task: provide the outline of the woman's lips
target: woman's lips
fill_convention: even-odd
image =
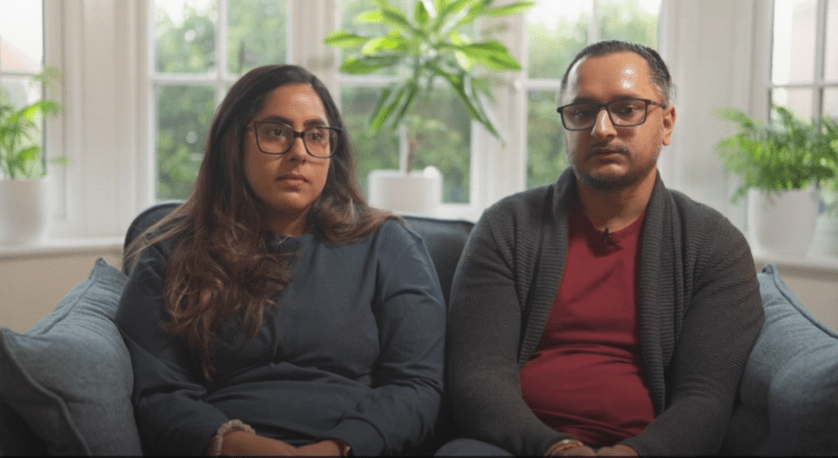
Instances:
[[[289,175],[285,175],[281,176],[277,179],[278,181],[293,182],[307,182],[308,180],[304,177],[300,175],[297,175],[291,174]]]

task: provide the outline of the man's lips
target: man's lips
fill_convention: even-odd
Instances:
[[[624,156],[628,156],[628,152],[623,148],[604,148],[601,147],[597,148],[591,148],[589,156],[594,157],[612,157],[616,155]]]

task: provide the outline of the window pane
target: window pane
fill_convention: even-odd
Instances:
[[[42,98],[42,85],[35,83],[32,78],[21,76],[3,75],[0,81],[0,102],[5,103],[9,103],[15,107],[22,107],[35,102]]]
[[[825,89],[824,92],[823,115],[838,119],[838,88],[831,88],[829,89]]]
[[[813,102],[813,95],[811,89],[798,89],[776,88],[772,92],[772,103],[778,105],[783,106],[788,108],[802,118],[811,118]]]
[[[830,183],[826,183],[822,190],[822,197],[826,205],[825,212],[830,216],[838,218],[838,178],[834,178]],[[831,88],[824,91],[824,104],[823,115],[838,120],[838,89]]]
[[[366,125],[368,118],[373,111],[380,89],[376,88],[354,87],[344,87],[341,91],[341,100],[342,114],[350,136],[355,146],[357,173],[364,189],[368,189],[367,183],[369,174],[372,170],[383,169],[399,169],[399,143],[396,133],[381,131],[374,137],[368,136]]]
[[[207,85],[161,85],[156,88],[157,126],[158,199],[186,199],[196,178],[214,113],[215,105],[215,87]]]
[[[829,0],[827,14],[827,21],[825,67],[825,80],[834,82],[838,80],[838,0]]]
[[[426,110],[426,114],[422,116],[421,131],[417,138],[416,152],[417,150],[416,167],[422,169],[428,166],[435,166],[441,171],[443,178],[443,203],[468,203],[470,194],[470,163],[471,157],[470,146],[471,118],[463,105],[449,89],[438,88],[433,94],[432,100]]]
[[[600,7],[599,15],[600,21],[600,35],[603,40],[617,39],[642,44],[657,49],[658,35],[658,19],[660,11],[660,0],[609,0],[599,3]]]
[[[814,77],[816,17],[817,0],[775,0],[772,66],[772,81],[777,84],[812,81]]]
[[[567,160],[563,138],[563,128],[558,114],[556,110],[556,94],[552,91],[529,92],[528,102],[527,161],[527,187],[529,188],[555,182],[558,177],[567,166]]]
[[[40,71],[43,60],[43,31],[42,23],[43,17],[41,1],[0,0],[0,70],[17,72],[36,73]]]
[[[242,74],[256,67],[269,64],[281,64],[286,63],[286,45],[287,1],[281,0],[229,0],[228,7],[228,72],[235,74]]]
[[[568,2],[541,1],[526,13],[528,41],[529,47],[528,57],[529,61],[529,69],[528,73],[530,78],[547,78],[560,79],[565,69],[579,50],[583,48],[588,40],[589,27],[593,5],[593,0]]]
[[[156,71],[164,73],[206,73],[215,69],[215,51],[217,11],[216,2],[212,0],[156,0],[154,5],[156,49]]]

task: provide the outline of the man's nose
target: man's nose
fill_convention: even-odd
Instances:
[[[599,137],[616,136],[616,130],[609,113],[606,107],[601,107],[598,113],[597,112],[596,122],[593,127],[592,131],[592,135]]]

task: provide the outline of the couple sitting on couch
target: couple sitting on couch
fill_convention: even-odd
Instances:
[[[234,85],[216,113],[192,197],[136,239],[124,255],[131,272],[116,315],[134,367],[134,416],[148,452],[171,454],[254,455],[368,455],[408,453],[433,435],[445,393],[461,437],[445,444],[438,454],[615,455],[714,454],[720,449],[745,365],[764,320],[754,263],[744,237],[720,214],[664,187],[655,168],[661,147],[670,143],[676,119],[670,74],[656,51],[626,42],[601,42],[584,49],[566,71],[558,100],[571,167],[553,184],[508,197],[486,211],[471,234],[456,274],[448,311],[433,264],[422,239],[390,213],[367,207],[356,180],[349,137],[335,103],[319,79],[297,66],[271,66],[254,69]]]

